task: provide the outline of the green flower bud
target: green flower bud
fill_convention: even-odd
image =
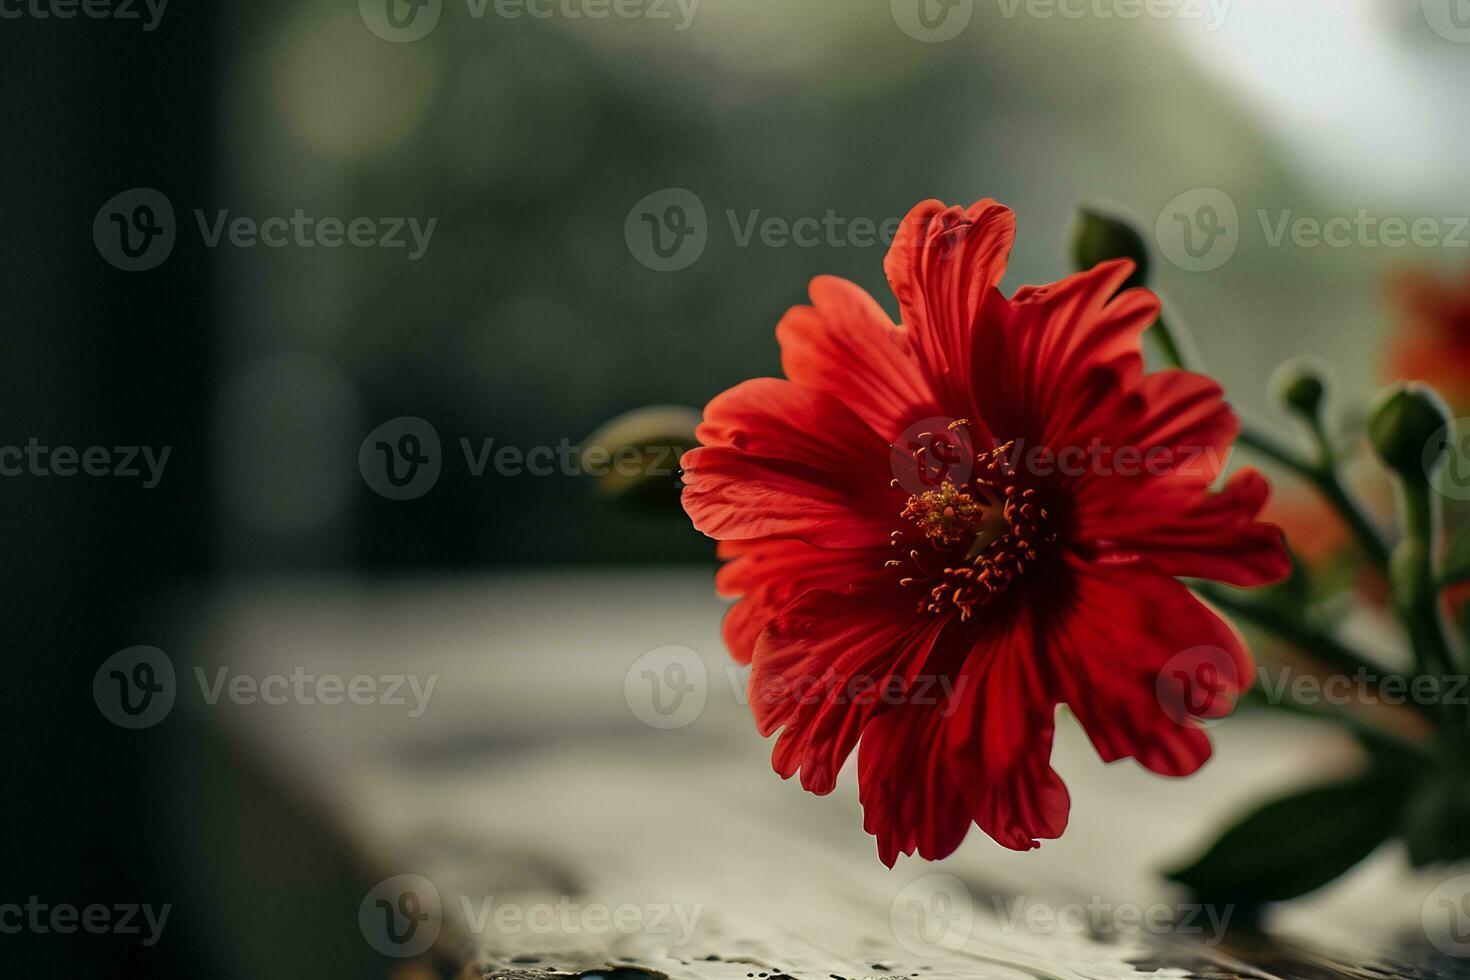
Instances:
[[[583,441],[580,454],[583,473],[592,477],[598,493],[627,505],[678,512],[679,508],[678,486],[680,459],[684,452],[698,445],[695,433],[702,414],[694,408],[665,405],[633,410],[606,422]]]
[[[1316,419],[1319,415],[1327,387],[1324,377],[1325,372],[1320,362],[1309,358],[1298,358],[1283,364],[1278,370],[1273,380],[1273,387],[1277,397],[1287,409],[1309,420]]]
[[[1443,438],[1451,417],[1446,405],[1434,390],[1423,384],[1412,382],[1393,385],[1378,395],[1370,409],[1367,429],[1370,441],[1383,463],[1399,475],[1424,480],[1442,457],[1448,445]]]
[[[1106,215],[1087,207],[1082,207],[1074,224],[1071,240],[1071,253],[1076,269],[1085,271],[1103,262],[1119,258],[1127,258],[1134,261],[1136,268],[1122,288],[1126,289],[1144,285],[1147,281],[1150,265],[1148,248],[1143,237],[1132,224],[1117,217]]]

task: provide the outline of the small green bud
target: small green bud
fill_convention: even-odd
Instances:
[[[1321,362],[1308,358],[1298,358],[1283,364],[1278,370],[1273,380],[1273,387],[1280,402],[1290,410],[1309,420],[1318,419],[1327,387]]]
[[[699,410],[682,406],[662,405],[636,409],[606,422],[584,440],[581,449],[581,467],[601,495],[628,505],[678,512],[679,508],[678,486],[680,458],[688,450],[697,446],[696,429],[702,419]]]
[[[1444,439],[1451,417],[1445,403],[1433,389],[1419,382],[1395,384],[1381,393],[1370,408],[1367,428],[1370,441],[1383,463],[1401,476],[1426,479],[1449,445]]]
[[[1127,258],[1134,261],[1136,268],[1122,288],[1127,289],[1146,284],[1150,267],[1148,248],[1143,237],[1132,224],[1120,218],[1103,214],[1088,207],[1082,207],[1075,221],[1071,238],[1071,253],[1076,269],[1086,271],[1103,262],[1119,258]]]

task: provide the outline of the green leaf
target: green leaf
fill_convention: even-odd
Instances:
[[[1460,529],[1455,535],[1443,559],[1440,577],[1442,584],[1452,584],[1470,579],[1470,525]]]
[[[1197,896],[1210,901],[1250,903],[1288,900],[1323,886],[1354,866],[1395,832],[1403,805],[1402,783],[1379,771],[1346,782],[1314,788],[1265,804],[1224,833],[1205,854],[1189,866],[1167,873],[1167,877],[1190,888]]]
[[[1405,811],[1403,833],[1408,845],[1410,863],[1417,868],[1430,864],[1454,862],[1470,856],[1470,784],[1464,772],[1452,769],[1443,769],[1424,781],[1414,792]]]

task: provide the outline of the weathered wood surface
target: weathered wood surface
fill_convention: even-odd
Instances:
[[[290,791],[361,858],[364,893],[378,879],[406,873],[428,879],[439,896],[437,940],[427,954],[398,966],[399,976],[525,976],[635,969],[702,980],[892,976],[1029,978],[1226,977],[1285,978],[1470,977],[1470,960],[1446,956],[1425,940],[1425,900],[1448,873],[1410,874],[1398,850],[1386,847],[1342,882],[1308,899],[1270,912],[1265,934],[1241,929],[1243,910],[1191,910],[1156,874],[1209,840],[1216,822],[1283,787],[1322,778],[1356,763],[1352,744],[1310,722],[1255,716],[1216,725],[1217,758],[1190,781],[1163,781],[1129,764],[1102,766],[1071,722],[1060,725],[1055,759],[1075,801],[1067,836],[1026,855],[1005,851],[974,831],[955,857],[935,865],[907,859],[885,870],[863,830],[850,771],[832,796],[816,798],[775,776],[740,695],[742,675],[728,666],[717,634],[721,607],[703,570],[688,573],[560,574],[370,588],[309,582],[242,591],[215,607],[200,631],[198,664],[253,673],[430,674],[438,679],[422,717],[396,705],[219,705],[193,709]],[[661,731],[638,720],[627,699],[628,670],[649,651],[672,644],[697,650],[707,678],[704,710],[684,727]],[[624,930],[599,922],[631,906]],[[334,910],[354,920],[358,907]]]

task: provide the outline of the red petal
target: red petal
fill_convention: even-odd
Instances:
[[[1079,436],[1074,430],[1091,422],[1095,405],[1111,396],[1116,387],[1129,388],[1143,372],[1138,335],[1158,317],[1158,299],[1145,289],[1116,292],[1134,268],[1128,260],[1108,262],[1046,287],[1024,287],[1009,304],[997,297],[987,303],[979,321],[970,364],[979,411],[993,430],[1008,438],[1023,437],[1031,443],[1056,446]]]
[[[1036,625],[1025,610],[1019,610],[1013,621],[992,640],[982,643],[967,659],[956,683],[956,711],[946,730],[947,761],[960,783],[975,822],[998,843],[1013,850],[1027,850],[1039,846],[1039,838],[1057,838],[1065,831],[1070,805],[1068,789],[1050,765],[1056,700],[1038,652]]]
[[[734,387],[710,402],[697,434],[704,446],[686,453],[681,462],[685,471],[682,503],[697,529],[718,540],[794,536],[824,547],[857,548],[884,546],[906,495],[890,486],[889,446],[841,402],[825,393],[780,379],[756,379]]]
[[[1092,413],[1104,452],[1089,459],[1083,473],[1074,480],[1074,501],[1070,537],[1099,559],[1122,564],[1142,564],[1167,574],[1216,579],[1245,587],[1281,580],[1289,571],[1289,560],[1278,528],[1255,521],[1269,493],[1265,480],[1253,471],[1241,471],[1218,495],[1209,491],[1223,469],[1240,424],[1214,381],[1185,371],[1169,370],[1145,376],[1106,409]]]
[[[1202,375],[1177,369],[1169,369],[1142,376],[1120,401],[1119,417],[1110,423],[1117,445],[1130,445],[1142,450],[1163,449],[1169,452],[1168,476],[1177,476],[1202,485],[1212,484],[1222,471],[1239,430],[1238,419],[1223,398],[1223,391],[1215,381]]]
[[[967,417],[973,416],[969,374],[975,325],[984,297],[997,286],[1003,276],[1016,229],[1011,210],[988,199],[963,209],[932,200],[917,205],[906,217],[884,262],[890,286],[899,302],[902,322],[913,333],[925,371],[939,400],[949,412]]]
[[[919,420],[942,415],[918,362],[910,331],[894,325],[874,299],[858,286],[840,278],[825,276],[814,279],[809,290],[813,305],[793,307],[777,326],[784,373],[793,381],[828,392],[843,401],[881,436],[890,441]]]
[[[832,791],[839,768],[855,746],[867,723],[894,705],[882,692],[910,690],[911,679],[922,670],[944,618],[916,614],[912,596],[895,587],[888,593],[846,595],[823,591],[808,592],[795,601],[763,632],[758,640],[748,687],[752,710],[762,736],[784,728],[773,751],[773,767],[786,779],[799,770],[803,787],[820,795]]]
[[[1258,471],[1247,469],[1236,474],[1219,493],[1196,491],[1183,501],[1170,500],[1166,503],[1147,492],[1140,494],[1132,506],[1149,520],[1145,525],[1123,533],[1111,543],[1105,554],[1123,555],[1165,575],[1216,580],[1240,587],[1254,587],[1280,581],[1290,573],[1290,560],[1280,527],[1257,520],[1270,491],[1266,480]]]
[[[1140,492],[1156,493],[1155,505],[1173,502],[1181,506],[1191,502],[1217,479],[1225,464],[1239,425],[1218,384],[1207,377],[1180,370],[1166,370],[1143,377],[1130,387],[1118,389],[1116,397],[1094,410],[1085,429],[1073,431],[1070,445],[1090,451],[1098,447],[1076,471],[1065,474],[1075,483],[1078,502],[1072,536],[1085,540],[1117,535],[1136,522],[1151,523],[1153,514],[1137,505]],[[1064,447],[1055,446],[1059,460]]]
[[[716,590],[722,596],[743,597],[728,610],[723,623],[724,640],[734,659],[741,663],[750,663],[760,631],[796,597],[814,588],[839,592],[894,583],[893,571],[882,568],[891,550],[838,550],[817,548],[800,541],[788,539],[766,539],[762,540],[721,542],[719,557],[732,559],[716,575]]]
[[[940,747],[947,710],[924,706],[901,706],[874,719],[865,730],[859,748],[859,793],[864,812],[864,828],[876,837],[879,855],[884,864],[892,868],[899,854],[919,853],[924,859],[939,860],[953,852],[965,838],[973,820],[959,783],[945,763]]]
[[[1253,663],[1233,629],[1174,579],[1134,569],[1105,568],[1073,561],[1074,581],[1045,633],[1046,654],[1064,688],[1063,698],[1082,724],[1103,761],[1110,762],[1129,756],[1151,771],[1170,777],[1193,773],[1209,758],[1211,750],[1207,734],[1180,709],[1179,692],[1200,717],[1226,715],[1253,678]],[[1208,678],[1194,669],[1204,665],[1212,668]],[[1173,667],[1186,669],[1177,679]]]

